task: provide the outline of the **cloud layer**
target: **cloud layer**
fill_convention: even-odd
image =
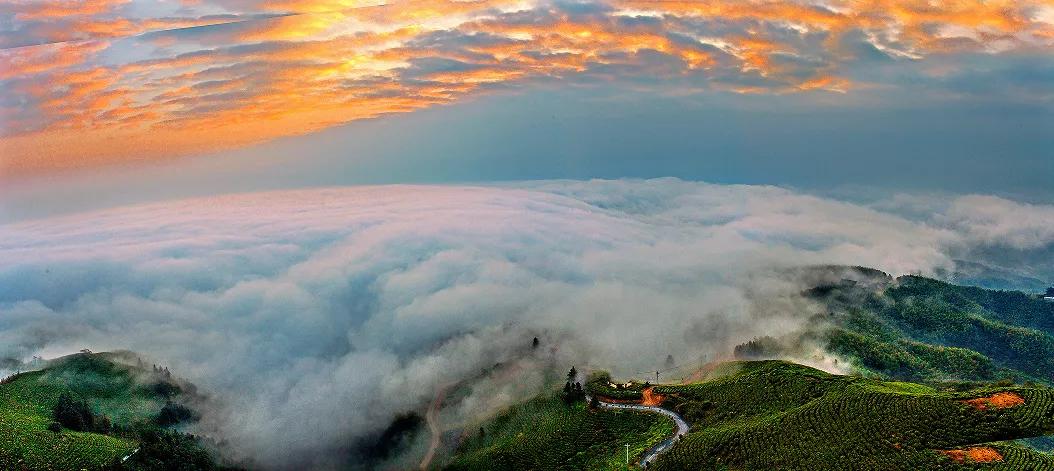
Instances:
[[[741,93],[839,92],[909,87],[927,97],[1000,95],[1017,103],[1050,103],[1049,69],[1037,64],[1054,46],[1054,7],[1043,1],[965,1],[936,3],[913,0],[811,2],[726,0],[715,2],[631,0],[560,2],[524,0],[351,2],[319,0],[213,0],[165,4],[120,0],[95,2],[19,0],[0,6],[0,148],[0,165],[9,175],[206,152],[310,132],[385,114],[409,112],[527,83],[551,82],[608,83],[617,80],[671,94],[723,91]],[[1024,56],[1027,70],[1004,70]],[[996,56],[995,66],[976,63]]]
[[[135,350],[163,363],[213,392],[220,405],[200,427],[208,434],[224,438],[231,456],[252,458],[277,469],[300,466],[335,467],[348,464],[348,443],[382,429],[396,413],[426,405],[438,385],[465,379],[474,392],[453,407],[462,420],[538,391],[549,372],[573,365],[612,368],[623,375],[656,368],[670,354],[686,361],[725,355],[733,345],[757,335],[786,333],[797,328],[813,307],[798,296],[799,282],[777,274],[781,268],[830,263],[872,266],[895,274],[952,267],[948,248],[1007,242],[1012,246],[1054,241],[1052,233],[1009,226],[1051,209],[982,197],[958,198],[945,206],[953,209],[923,221],[775,187],[713,185],[672,180],[544,182],[487,187],[391,186],[272,192],[166,202],[0,226],[0,356],[20,358],[63,353],[83,348]],[[996,223],[982,211],[979,221],[968,214],[980,202],[1000,205],[1020,216]],[[532,352],[527,346],[534,335],[545,340],[544,352]],[[507,365],[498,373],[479,373],[498,362]]]

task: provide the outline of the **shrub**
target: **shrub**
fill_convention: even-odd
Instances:
[[[93,429],[94,423],[94,417],[89,407],[85,401],[73,399],[69,394],[62,393],[53,409],[53,413],[54,419],[66,428],[76,431],[89,431]]]

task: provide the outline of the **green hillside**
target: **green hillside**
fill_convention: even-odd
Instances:
[[[833,375],[804,366],[778,361],[732,363],[724,366],[727,375],[698,384],[656,387],[654,391],[667,396],[663,406],[679,412],[693,427],[690,433],[656,462],[655,469],[671,470],[692,469],[937,469],[1054,469],[1054,458],[1005,440],[1054,433],[1054,391],[1046,388],[988,387],[966,391],[944,390],[918,384]],[[971,462],[970,453],[993,462],[983,464]],[[995,396],[993,401],[966,401]]]
[[[1017,382],[1031,381],[1054,385],[1054,304],[1025,293],[958,286],[918,276],[906,276],[893,280],[883,275],[859,283],[848,280],[821,286],[808,291],[809,295],[824,304],[828,312],[816,318],[816,335],[825,338],[829,351],[852,359],[859,368],[893,378],[917,381],[943,380],[989,381],[1007,379]]]
[[[759,338],[735,348],[740,358],[794,357],[819,344],[861,375],[841,376],[782,361],[732,362],[719,366],[708,381],[686,385],[657,385],[652,391],[665,397],[662,406],[680,413],[694,428],[652,466],[657,469],[1054,469],[1054,457],[1024,444],[1048,444],[1054,426],[1054,346],[1054,304],[1025,293],[957,286],[918,276],[893,277],[865,268],[819,267],[822,281],[803,293],[822,306],[804,333],[777,338]],[[486,426],[499,430],[495,437],[468,439],[451,462],[451,468],[485,468],[487,463],[501,463],[503,469],[546,469],[560,466],[592,470],[618,465],[619,460],[604,460],[614,452],[607,422],[592,426],[601,431],[598,437],[572,432],[573,438],[546,430],[563,430],[550,424],[570,423],[561,407],[539,407],[544,397],[510,412]],[[588,389],[610,399],[639,400],[648,383],[620,384],[601,371],[590,376]],[[512,416],[517,426],[504,429]],[[592,411],[592,417],[602,417],[605,411]],[[578,413],[590,413],[584,406]]]
[[[444,468],[451,470],[625,470],[625,444],[630,444],[630,458],[634,461],[650,447],[673,434],[674,426],[670,419],[656,414],[590,408],[584,402],[566,403],[556,394],[546,394],[514,407],[482,425],[482,434],[477,430],[461,444],[455,456]]]
[[[51,361],[41,370],[22,373],[7,379],[0,386],[0,469],[10,470],[165,469],[166,463],[184,462],[193,469],[210,469],[213,465],[211,457],[196,442],[186,435],[166,430],[164,426],[191,418],[189,409],[175,403],[190,393],[167,370],[148,368],[128,363],[134,359],[130,355],[111,353],[92,354],[82,353]],[[73,405],[84,404],[88,419],[72,426],[83,430],[74,430],[56,418],[56,406],[61,400]],[[130,455],[130,459],[122,463],[120,459]]]
[[[830,470],[971,469],[1054,469],[1054,457],[1008,440],[1054,433],[1054,391],[1046,387],[990,386],[962,390],[962,384],[928,385],[831,374],[793,363],[773,360],[723,363],[704,382],[682,385],[656,385],[651,392],[663,396],[662,407],[678,412],[693,428],[653,464],[655,470],[746,469]],[[516,407],[485,424],[484,433],[465,440],[447,469],[624,469],[621,442],[633,443],[633,462],[649,446],[672,434],[673,427],[656,414],[652,416],[589,409],[585,404],[566,405],[555,396],[545,395]],[[598,374],[588,383],[595,393],[612,394],[607,375]],[[639,395],[644,385],[634,385],[621,393],[628,398]]]

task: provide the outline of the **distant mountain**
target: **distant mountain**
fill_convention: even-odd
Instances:
[[[1031,292],[1043,291],[1050,286],[1050,281],[1037,278],[1028,274],[1004,268],[995,267],[981,263],[962,260],[955,260],[955,270],[950,272],[942,271],[937,274],[939,278],[956,284],[976,286],[989,289],[1006,290],[1021,290]]]
[[[810,335],[823,341],[828,351],[848,357],[858,368],[890,378],[921,381],[940,380],[985,381],[1000,379],[1054,384],[1054,304],[1043,300],[1037,295],[1016,291],[994,290],[958,285],[918,276],[904,276],[871,285],[842,281],[816,286],[805,293],[826,307],[826,313],[815,317]]]

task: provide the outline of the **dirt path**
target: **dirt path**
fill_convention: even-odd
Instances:
[[[426,414],[426,420],[431,433],[431,438],[429,448],[425,456],[419,465],[419,469],[423,471],[427,470],[431,463],[441,443],[442,432],[439,420],[439,412],[449,384],[445,384],[437,386],[434,398],[430,405]]]

